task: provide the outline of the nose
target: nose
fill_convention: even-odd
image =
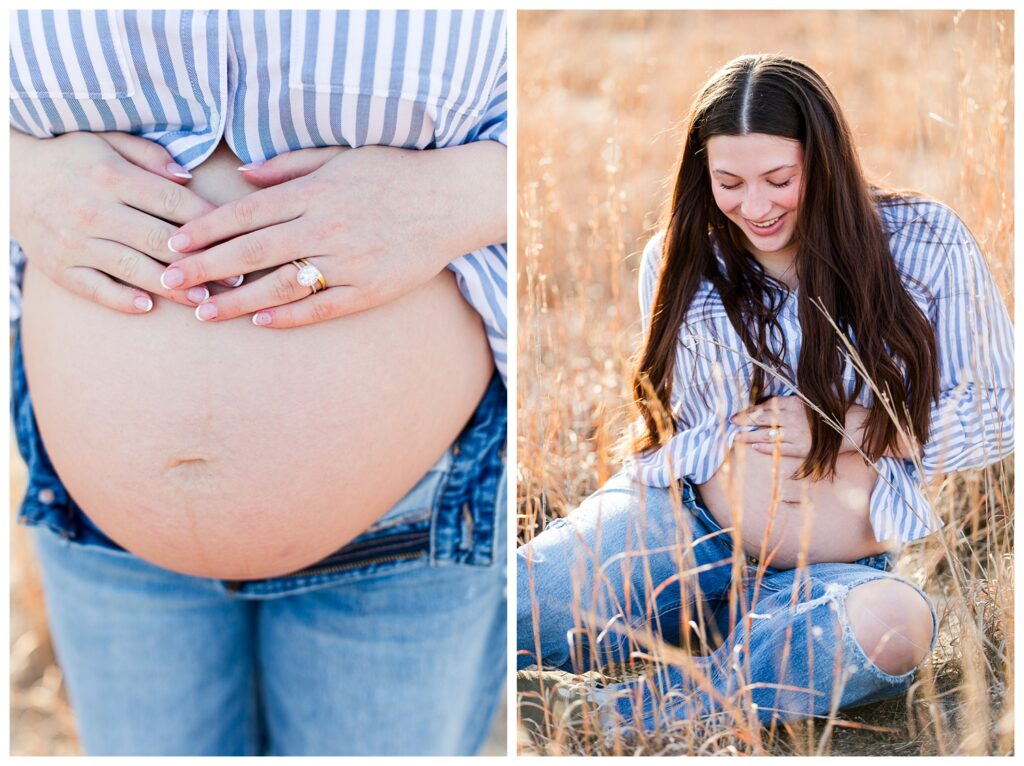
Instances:
[[[746,218],[756,222],[767,216],[770,212],[773,206],[771,201],[762,191],[752,187],[752,184],[748,189],[741,206],[741,215]]]

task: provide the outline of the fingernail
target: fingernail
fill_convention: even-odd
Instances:
[[[195,316],[201,321],[208,321],[217,317],[217,308],[215,304],[211,303],[204,303],[196,307]]]
[[[174,267],[170,267],[161,274],[160,281],[164,289],[172,289],[177,287],[184,283],[184,273],[179,269]]]
[[[153,307],[153,300],[148,296],[140,296],[135,297],[133,302],[136,308],[144,312],[149,312]]]
[[[210,296],[209,290],[204,286],[196,286],[187,290],[186,295],[189,300],[195,304],[200,304],[207,300]]]
[[[175,162],[172,162],[166,165],[166,171],[170,174],[177,177],[185,179],[191,179],[192,175],[181,165]]]
[[[179,253],[186,248],[187,248],[190,243],[190,239],[188,235],[184,233],[179,233],[171,237],[168,241],[167,246],[172,252]]]
[[[244,275],[239,275],[229,279],[222,280],[222,282],[228,286],[233,287],[237,287],[243,283],[244,279]]]
[[[252,316],[252,321],[254,325],[261,326],[269,325],[272,320],[272,316],[270,312],[264,311],[259,311]]]
[[[238,167],[237,169],[243,172],[256,169],[265,164],[265,160],[259,160],[250,162]]]

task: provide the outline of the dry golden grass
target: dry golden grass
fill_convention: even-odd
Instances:
[[[14,524],[12,517],[11,556],[10,646],[11,672],[11,755],[77,755],[80,751],[61,673],[55,662],[47,625],[41,584],[30,543],[28,529]],[[11,441],[10,490],[11,512],[15,515],[25,489],[26,473],[12,436]]]
[[[681,138],[681,122],[699,85],[724,62],[742,53],[777,52],[802,59],[826,77],[853,126],[869,177],[889,187],[916,189],[953,207],[967,223],[983,248],[1012,315],[1013,21],[1009,12],[800,12],[524,12],[519,14],[518,173],[519,244],[518,523],[520,542],[529,539],[551,518],[565,514],[618,469],[612,448],[633,416],[628,377],[641,334],[635,281],[640,249],[661,218]],[[738,728],[699,724],[664,740],[632,743],[628,749],[668,753],[1007,754],[1013,747],[1013,651],[1012,470],[1008,461],[985,471],[950,477],[932,490],[936,509],[948,526],[902,556],[898,571],[923,585],[934,599],[942,622],[938,646],[911,698],[863,708],[828,724],[790,726],[769,736]],[[548,697],[525,693],[531,724],[520,731],[520,749],[530,753],[603,752],[604,746],[560,720]]]

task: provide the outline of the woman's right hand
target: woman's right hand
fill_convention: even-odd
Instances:
[[[197,286],[188,291],[165,289],[159,281],[166,264],[176,256],[167,249],[166,243],[177,227],[216,208],[184,186],[189,174],[159,144],[129,134],[73,132],[49,139],[37,139],[11,129],[11,234],[20,244],[30,262],[55,283],[94,302],[125,313],[146,313],[154,306],[150,293],[193,308],[208,296],[207,287]]]

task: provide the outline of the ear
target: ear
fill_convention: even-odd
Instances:
[[[282,153],[267,161],[249,163],[239,168],[248,182],[260,187],[268,187],[301,177],[313,172],[342,152],[347,150],[347,147],[319,147]]]

